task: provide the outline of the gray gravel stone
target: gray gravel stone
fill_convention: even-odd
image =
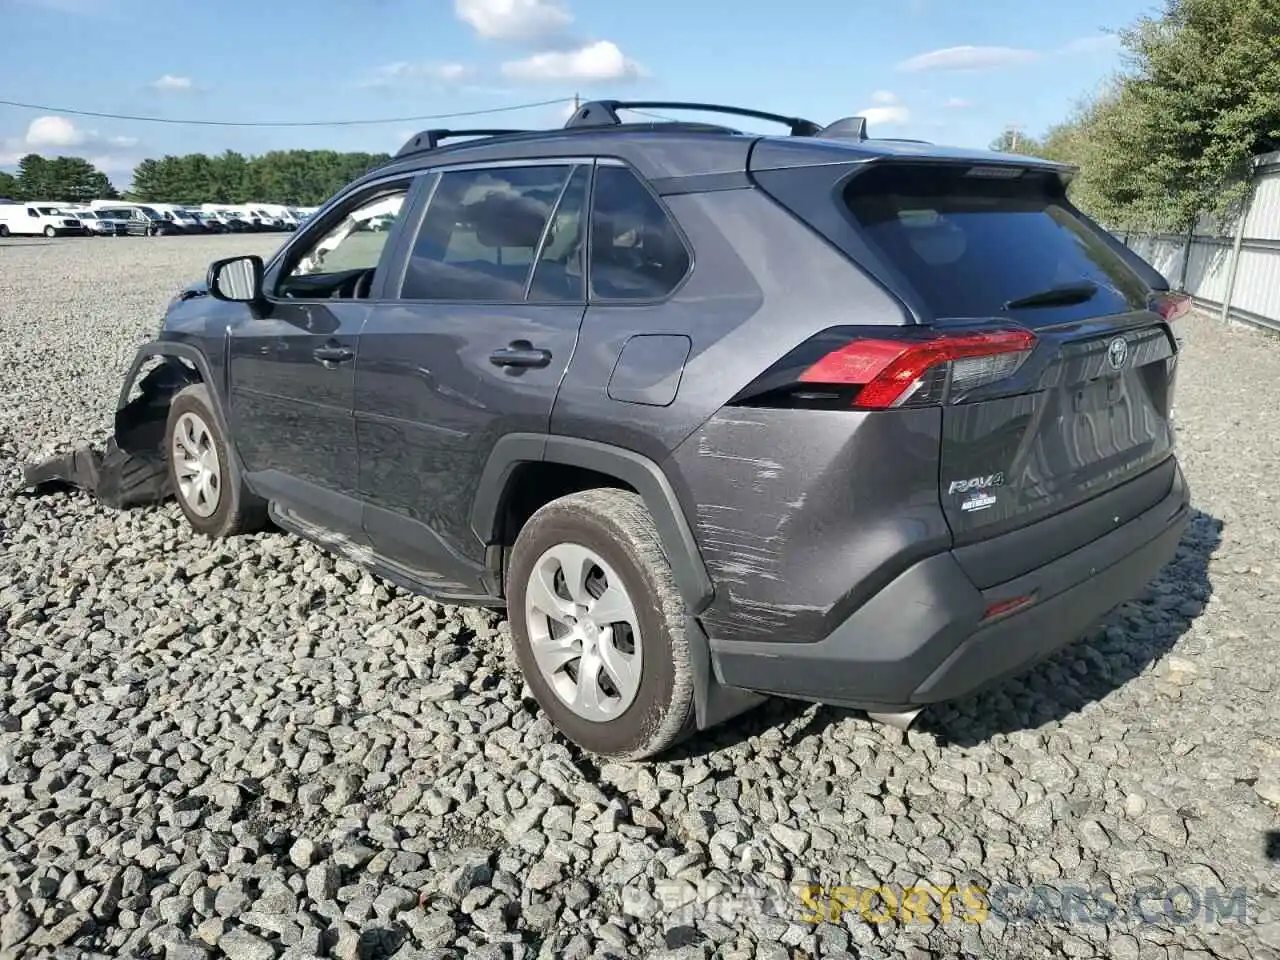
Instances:
[[[774,701],[654,763],[599,763],[570,748],[523,696],[501,616],[418,599],[279,531],[213,543],[190,533],[174,504],[123,513],[101,509],[77,493],[13,497],[20,464],[107,434],[122,373],[180,283],[203,276],[209,260],[244,252],[271,253],[280,237],[233,237],[0,242],[0,637],[0,953],[57,956],[402,957],[793,956],[1243,958],[1280,950],[1274,867],[1262,854],[1280,802],[1280,642],[1273,634],[1280,607],[1280,512],[1270,472],[1280,446],[1280,407],[1280,342],[1196,316],[1183,319],[1176,425],[1196,510],[1177,556],[1149,586],[1074,647],[977,697],[928,709],[906,737],[851,712]],[[809,877],[853,883],[1109,887],[1122,899],[1147,882],[1249,890],[1261,906],[1249,923],[1190,929],[1171,923],[962,922],[801,924],[789,884]],[[746,881],[778,885],[777,917],[754,905]],[[703,935],[696,943],[667,937],[684,926]]]
[[[274,960],[277,951],[269,942],[242,929],[232,929],[223,934],[218,943],[219,949],[231,960]]]

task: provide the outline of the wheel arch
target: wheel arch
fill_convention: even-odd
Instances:
[[[659,465],[641,454],[608,444],[577,438],[532,434],[510,434],[500,439],[490,455],[478,485],[471,516],[472,530],[482,543],[491,546],[500,540],[505,506],[511,495],[511,486],[522,465],[544,463],[565,465],[612,479],[639,494],[651,514],[673,574],[689,611],[687,636],[694,679],[694,704],[697,729],[705,730],[758,705],[766,696],[720,683],[711,655],[709,641],[698,617],[714,597],[714,589],[696,541],[675,492]]]
[[[713,599],[714,589],[699,549],[672,485],[656,463],[636,452],[600,442],[576,438],[534,434],[509,434],[496,442],[479,481],[472,508],[471,525],[474,534],[486,545],[496,544],[501,539],[504,505],[511,499],[513,482],[520,466],[538,462],[577,468],[615,480],[639,494],[652,516],[674,576],[691,615],[698,616]]]
[[[117,402],[114,425],[118,444],[128,434],[133,424],[142,416],[154,416],[162,407],[166,415],[174,396],[183,388],[198,383],[205,386],[217,428],[224,438],[233,470],[237,480],[245,474],[231,429],[223,392],[204,353],[192,344],[160,340],[146,343],[139,347],[121,387]],[[145,393],[134,402],[129,399],[135,386],[142,385],[145,391],[153,370],[139,380],[139,375],[148,362],[158,358],[168,366],[180,368],[185,374],[176,381],[157,382],[155,391],[149,396]],[[139,405],[151,409],[146,413],[136,412]],[[183,364],[188,364],[195,372],[194,378]]]

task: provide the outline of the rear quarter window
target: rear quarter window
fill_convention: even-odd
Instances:
[[[1013,180],[968,176],[969,167],[901,166],[874,167],[854,177],[844,190],[843,201],[874,249],[901,277],[936,320],[1012,316],[1037,325],[1144,309],[1148,292],[1144,284],[1092,229],[1066,206],[1057,176],[1029,172]],[[1007,311],[1005,303],[1057,286],[1086,280],[1096,282],[1099,291],[1085,303]]]

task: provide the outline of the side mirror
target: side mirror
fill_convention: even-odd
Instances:
[[[207,281],[210,294],[216,299],[233,302],[256,303],[264,299],[262,289],[264,265],[262,258],[254,255],[217,260],[210,266]]]

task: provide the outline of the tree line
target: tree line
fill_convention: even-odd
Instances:
[[[258,156],[247,156],[230,150],[215,156],[199,153],[142,160],[134,169],[132,183],[125,198],[140,202],[164,202],[181,204],[265,202],[304,206],[319,205],[347,183],[390,158],[387,154],[309,150],[272,151]],[[107,177],[87,160],[71,157],[46,158],[32,153],[20,159],[17,175],[0,172],[0,199],[78,202],[96,198],[113,199],[120,197]]]
[[[319,205],[352,180],[389,159],[388,154],[344,153],[328,150],[273,151],[251,158],[231,150],[214,157],[199,153],[143,160],[134,170],[130,196],[140,201],[172,202],[180,204],[266,202],[305,206]]]
[[[61,202],[85,202],[92,199],[114,199],[119,196],[107,177],[88,161],[77,157],[45,158],[34,153],[20,158],[17,176],[0,171],[0,198],[15,200],[49,200]]]
[[[1122,68],[1096,94],[1080,100],[1068,116],[1036,138],[1005,132],[991,147],[1070,163],[1079,169],[1068,191],[1074,202],[1113,229],[1150,229],[1186,232],[1204,215],[1226,218],[1249,196],[1252,157],[1280,149],[1280,4],[1272,0],[1166,0],[1162,13],[1144,17],[1118,35],[1125,56]]]

